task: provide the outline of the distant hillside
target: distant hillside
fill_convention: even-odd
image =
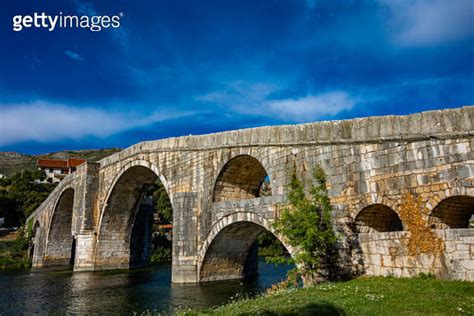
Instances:
[[[115,148],[110,148],[108,149],[86,150],[71,150],[51,153],[36,155],[25,155],[14,152],[0,152],[0,173],[5,175],[8,177],[13,175],[17,172],[23,170],[32,170],[36,169],[36,160],[40,158],[62,159],[71,158],[82,158],[94,162],[106,157],[123,149]]]

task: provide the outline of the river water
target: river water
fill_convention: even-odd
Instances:
[[[270,286],[283,280],[291,265],[277,265],[266,263],[260,258],[259,263],[259,276],[252,280],[239,280],[186,285],[171,284],[171,265],[159,266],[141,270],[131,270],[73,273],[69,271],[55,272],[0,272],[0,315],[38,314],[45,315],[82,314],[101,314],[130,315],[135,312],[139,314],[146,310],[168,312],[172,312],[180,308],[189,307],[203,308],[221,305],[227,302],[237,295],[253,295],[263,291]]]

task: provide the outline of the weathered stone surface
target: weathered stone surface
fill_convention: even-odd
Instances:
[[[413,256],[408,255],[405,251],[406,247],[404,240],[407,236],[408,232],[402,232],[396,235],[389,233],[380,232],[364,234],[360,234],[359,239],[359,246],[362,250],[362,262],[366,274],[371,275],[375,275],[416,276],[419,272],[432,273],[440,277],[464,280],[473,280],[474,262],[471,250],[474,244],[473,240],[474,234],[474,229],[458,229],[450,230],[447,235],[441,230],[436,231],[438,235],[443,239],[445,246],[445,251],[438,253],[423,253]],[[374,267],[382,267],[378,270]]]
[[[312,168],[318,164],[326,171],[334,225],[343,236],[339,246],[341,267],[352,273],[406,276],[432,270],[447,277],[472,280],[473,229],[463,229],[472,215],[474,190],[474,106],[450,110],[434,111],[405,116],[391,116],[285,126],[255,128],[200,136],[189,136],[138,143],[95,164],[85,163],[73,174],[66,177],[29,219],[38,224],[33,261],[34,268],[74,261],[74,270],[91,270],[129,268],[133,263],[133,228],[148,186],[159,179],[167,190],[173,206],[173,281],[178,283],[207,281],[239,277],[252,273],[252,246],[259,231],[272,230],[271,225],[285,201],[289,174],[294,170],[308,188],[312,184]],[[446,244],[444,260],[423,256],[414,259],[406,255],[405,232],[393,231],[404,228],[398,217],[400,198],[408,192],[420,196],[430,212],[429,221]],[[263,195],[260,185],[266,175],[271,183]]]

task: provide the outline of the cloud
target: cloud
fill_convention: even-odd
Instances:
[[[474,33],[474,2],[471,0],[458,0],[454,1],[440,0],[426,0],[404,1],[380,0],[381,3],[389,9],[391,17],[389,21],[394,41],[398,44],[404,46],[432,46],[456,41],[464,39],[470,36]]]
[[[286,99],[270,101],[267,104],[268,111],[265,113],[273,113],[273,115],[286,120],[301,122],[326,116],[333,116],[342,112],[347,111],[352,109],[356,103],[356,99],[352,97],[345,92],[341,91],[332,91],[330,92],[323,93],[316,95],[309,95],[304,97],[293,99]]]
[[[317,93],[311,93],[301,97],[291,98],[278,98],[272,97],[282,91],[281,86],[263,83],[256,83],[236,82],[230,84],[225,90],[212,92],[198,97],[197,100],[203,102],[213,103],[242,115],[254,115],[274,118],[289,122],[306,122],[313,121],[328,116],[334,116],[342,112],[351,110],[361,100],[343,91],[336,90]]]
[[[197,100],[200,101],[210,102],[220,104],[231,105],[235,107],[243,102],[245,104],[260,103],[267,97],[281,88],[277,85],[265,83],[251,83],[244,81],[235,81],[221,88],[223,89],[216,91],[198,97]]]
[[[170,109],[162,112],[155,112],[148,115],[139,115],[132,113],[127,114],[108,111],[94,108],[78,107],[42,102],[36,102],[25,104],[18,104],[0,105],[0,146],[8,145],[26,141],[48,142],[69,139],[77,140],[89,136],[104,138],[120,132],[146,126],[155,123],[191,115],[194,112],[181,112]]]
[[[78,53],[67,50],[63,52],[67,55],[67,56],[73,60],[81,62],[84,62],[84,58],[80,55]]]

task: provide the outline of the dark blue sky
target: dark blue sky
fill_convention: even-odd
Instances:
[[[140,141],[181,135],[198,134],[249,127],[390,114],[402,114],[474,104],[474,0],[397,1],[323,1],[319,0],[263,1],[71,1],[36,1],[0,0],[0,150],[27,153],[40,153],[65,149],[124,147]],[[30,28],[14,33],[12,19],[16,15],[33,15],[35,11],[53,15],[122,15],[120,28],[92,32],[86,29],[58,29],[51,31]]]

